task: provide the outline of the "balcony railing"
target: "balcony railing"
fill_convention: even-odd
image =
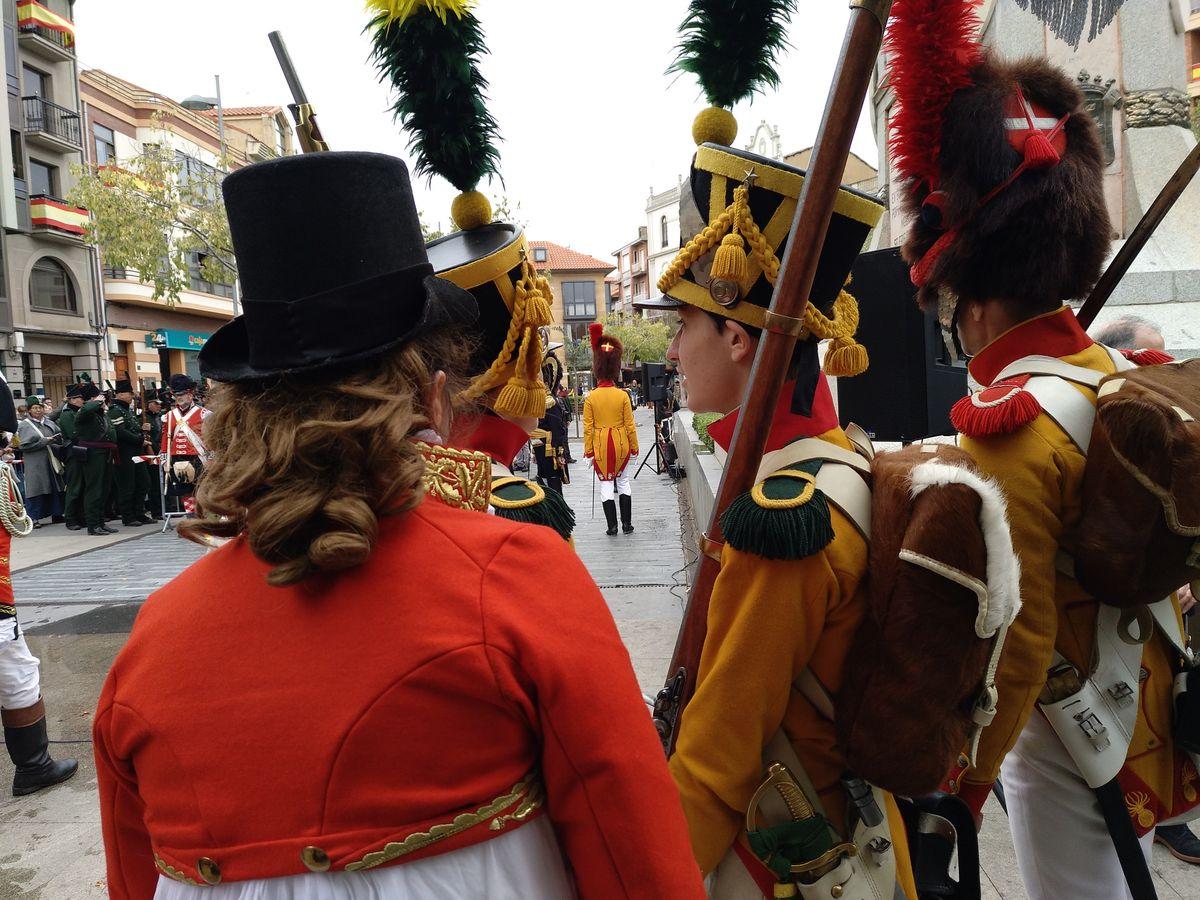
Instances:
[[[89,214],[87,210],[71,205],[67,201],[45,194],[35,194],[29,198],[30,217],[32,226],[35,231],[47,231],[80,239],[84,237]]]
[[[31,96],[22,98],[26,132],[46,135],[78,148],[82,147],[81,138],[80,115],[41,97]]]
[[[74,25],[70,20],[53,12],[35,0],[20,0],[17,5],[18,27],[21,35],[34,35],[54,46],[56,52],[71,58],[75,53],[75,42]]]

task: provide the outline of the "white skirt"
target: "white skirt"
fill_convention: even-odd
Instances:
[[[408,863],[362,872],[308,873],[285,877],[195,887],[160,876],[154,900],[431,900],[476,897],[498,900],[571,900],[575,895],[552,825],[544,816],[509,833],[462,849]]]

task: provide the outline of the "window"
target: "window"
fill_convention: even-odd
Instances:
[[[562,296],[564,312],[564,318],[585,318],[594,320],[596,315],[595,288],[595,281],[581,281],[577,282],[562,282]]]
[[[34,264],[30,279],[30,304],[32,308],[62,312],[77,312],[77,303],[73,285],[64,267],[57,261],[49,257],[43,257]]]
[[[27,65],[23,69],[22,76],[24,96],[33,96],[50,100],[49,77],[44,73]]]
[[[13,166],[13,174],[15,179],[23,180],[25,176],[25,172],[23,154],[23,146],[19,132],[14,130],[10,132],[11,149]]]
[[[99,124],[94,124],[93,129],[95,149],[95,161],[98,166],[105,166],[116,163],[115,137],[112,129]]]
[[[278,116],[274,118],[276,143],[276,153],[282,156],[285,153],[286,147],[285,126]]]
[[[645,280],[638,278],[640,279],[635,280],[633,287],[633,294],[634,298],[643,298],[645,295]]]
[[[216,201],[220,175],[216,168],[177,150],[176,155],[180,187],[186,190],[190,188],[195,194],[199,194],[210,201]]]
[[[198,251],[192,251],[187,254],[187,263],[189,278],[189,285],[192,290],[216,295],[232,299],[233,293],[233,282],[209,281],[205,276],[204,266],[207,255]]]
[[[29,189],[31,195],[40,195],[57,196],[56,190],[57,186],[57,167],[51,166],[34,159],[30,157],[29,164]]]
[[[535,263],[542,263],[547,262],[548,256],[546,247],[535,247],[533,251],[533,256]]]
[[[666,215],[662,215],[660,218],[661,247],[666,248],[669,242],[668,223]]]

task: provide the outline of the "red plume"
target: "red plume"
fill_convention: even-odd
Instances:
[[[603,332],[603,324],[596,322],[592,322],[588,327],[590,341],[593,352],[597,351]]]
[[[938,161],[945,109],[955,91],[971,84],[970,71],[980,61],[981,53],[977,35],[980,27],[974,9],[981,0],[894,0],[884,47],[888,55],[889,81],[896,99],[891,121],[890,153],[897,170],[902,177],[923,179],[933,191],[937,186]]]

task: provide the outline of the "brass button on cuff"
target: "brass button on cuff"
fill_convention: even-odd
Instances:
[[[196,866],[197,870],[204,882],[210,885],[217,885],[221,880],[221,872],[219,866],[213,859],[206,857],[201,857],[197,862]]]
[[[300,856],[303,863],[311,872],[324,872],[329,870],[331,866],[331,860],[327,853],[319,847],[311,846],[307,846],[301,851]]]

